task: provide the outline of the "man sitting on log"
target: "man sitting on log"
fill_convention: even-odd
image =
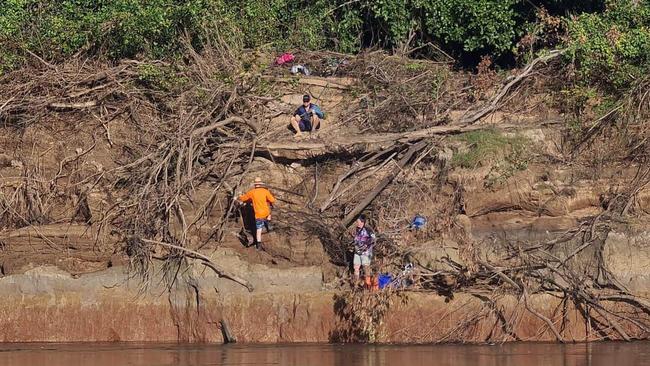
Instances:
[[[290,121],[291,125],[296,132],[295,137],[299,137],[302,136],[302,132],[312,132],[319,128],[320,128],[321,119],[324,117],[323,113],[318,105],[311,103],[311,96],[307,94],[303,96],[303,103],[294,113]]]
[[[261,178],[256,177],[254,181],[254,188],[243,194],[238,197],[239,201],[244,202],[251,201],[255,215],[256,233],[256,247],[258,250],[262,250],[262,240],[261,236],[263,228],[266,227],[268,232],[269,226],[269,222],[271,219],[271,208],[276,200],[269,190],[265,188]]]

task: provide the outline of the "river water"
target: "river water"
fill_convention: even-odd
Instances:
[[[410,346],[372,345],[203,345],[151,344],[112,343],[108,344],[83,343],[73,344],[0,344],[0,366],[74,366],[81,365],[104,366],[196,366],[219,365],[276,365],[299,366],[378,366],[382,365],[409,366],[604,366],[650,366],[650,341],[629,343],[600,343],[563,345],[522,343],[491,346],[453,345]]]

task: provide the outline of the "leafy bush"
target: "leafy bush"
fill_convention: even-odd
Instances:
[[[618,94],[623,92],[650,71],[650,0],[616,0],[607,2],[606,11],[600,14],[584,14],[569,21],[568,26],[569,31],[567,44],[569,49],[568,55],[575,64],[578,75],[578,82],[585,84],[593,84],[611,93]]]
[[[363,32],[361,39],[368,43],[391,47],[401,46],[405,43],[411,41],[410,35],[416,35],[415,42],[420,44],[430,41],[444,44],[449,52],[460,54],[467,52],[481,51],[498,55],[508,52],[522,29],[522,21],[527,18],[528,9],[514,7],[522,0],[368,0],[351,3],[355,5],[337,7],[336,17],[347,19],[356,18],[355,26],[345,30],[349,32],[358,30]]]
[[[116,58],[135,57],[163,58],[177,55],[186,38],[198,49],[209,39],[218,39],[240,47],[258,47],[265,44],[276,48],[327,49],[351,52],[370,46],[394,48],[408,44],[415,46],[433,42],[460,59],[467,55],[510,55],[518,39],[534,20],[538,6],[547,7],[552,15],[604,11],[604,0],[589,0],[581,2],[560,0],[268,0],[0,0],[0,70],[16,66],[27,49],[52,62],[79,52]],[[602,65],[611,65],[621,58],[637,62],[645,61],[647,57],[648,1],[622,0],[608,3],[604,13],[585,14],[571,20],[571,39],[575,56],[588,73],[597,74]],[[635,76],[639,70],[620,70],[619,76],[631,71]]]
[[[518,24],[520,15],[515,12],[514,6],[519,0],[478,0],[474,1],[458,0],[415,0],[416,5],[424,12],[424,27],[428,33],[448,43],[459,44],[464,51],[487,50],[499,55],[509,50],[520,31]]]
[[[140,53],[147,53],[155,57],[161,57],[178,47],[179,39],[186,31],[191,38],[199,35],[203,25],[207,20],[209,5],[218,5],[201,0],[178,1],[156,0],[130,0],[96,1],[91,0],[37,1],[18,1],[16,8],[22,6],[21,12],[27,11],[28,16],[27,23],[33,28],[23,29],[23,36],[28,38],[32,49],[38,50],[40,54],[52,57],[69,55],[80,50],[93,48],[106,51],[111,57],[133,57]]]
[[[310,14],[305,14],[300,8],[302,2],[297,0],[237,0],[233,1],[221,0],[116,0],[112,1],[78,0],[55,1],[51,0],[0,0],[0,38],[4,54],[2,62],[6,66],[9,54],[19,54],[21,50],[30,50],[46,59],[53,60],[71,55],[80,51],[105,55],[112,58],[135,57],[142,55],[156,58],[169,57],[183,47],[181,43],[185,36],[198,48],[210,37],[218,37],[230,43],[253,47],[272,42],[281,47],[297,45],[312,49],[322,47],[325,42],[322,36],[321,5],[315,4],[309,8]]]

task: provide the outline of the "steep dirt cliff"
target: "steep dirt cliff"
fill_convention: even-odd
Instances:
[[[398,342],[631,339],[648,337],[650,305],[643,296],[648,293],[647,214],[650,210],[649,171],[629,145],[643,146],[609,122],[610,113],[578,132],[572,116],[558,99],[559,52],[552,52],[502,76],[493,71],[476,75],[452,70],[452,66],[373,53],[356,56],[327,55],[338,63],[333,76],[291,76],[286,69],[268,65],[269,55],[257,52],[230,58],[208,49],[180,67],[156,62],[124,61],[117,65],[76,60],[54,67],[39,65],[2,76],[0,87],[0,337],[6,341],[221,341],[220,322],[225,319],[240,341],[259,342],[368,340]],[[407,290],[389,295],[351,291],[349,284],[349,237],[346,230],[361,211],[367,213],[379,236],[373,270],[398,274],[407,262],[416,265]],[[260,176],[279,199],[273,214],[274,231],[265,235],[265,252],[242,245],[242,219],[232,197],[248,189],[255,176]],[[287,123],[306,92],[327,112],[321,129],[295,138]],[[329,73],[323,55],[301,54],[317,74]],[[427,226],[418,231],[408,229],[409,220],[418,213],[429,218]]]

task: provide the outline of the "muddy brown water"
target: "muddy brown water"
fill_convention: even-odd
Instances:
[[[401,345],[300,345],[190,345],[166,344],[97,344],[91,343],[69,344],[0,344],[0,366],[32,366],[36,365],[59,366],[87,365],[100,366],[171,366],[252,365],[321,366],[351,366],[355,365],[372,366],[388,365],[405,366],[526,366],[637,366],[650,365],[650,341],[629,343],[601,343],[564,345],[523,343],[492,346],[452,345],[419,346]]]

